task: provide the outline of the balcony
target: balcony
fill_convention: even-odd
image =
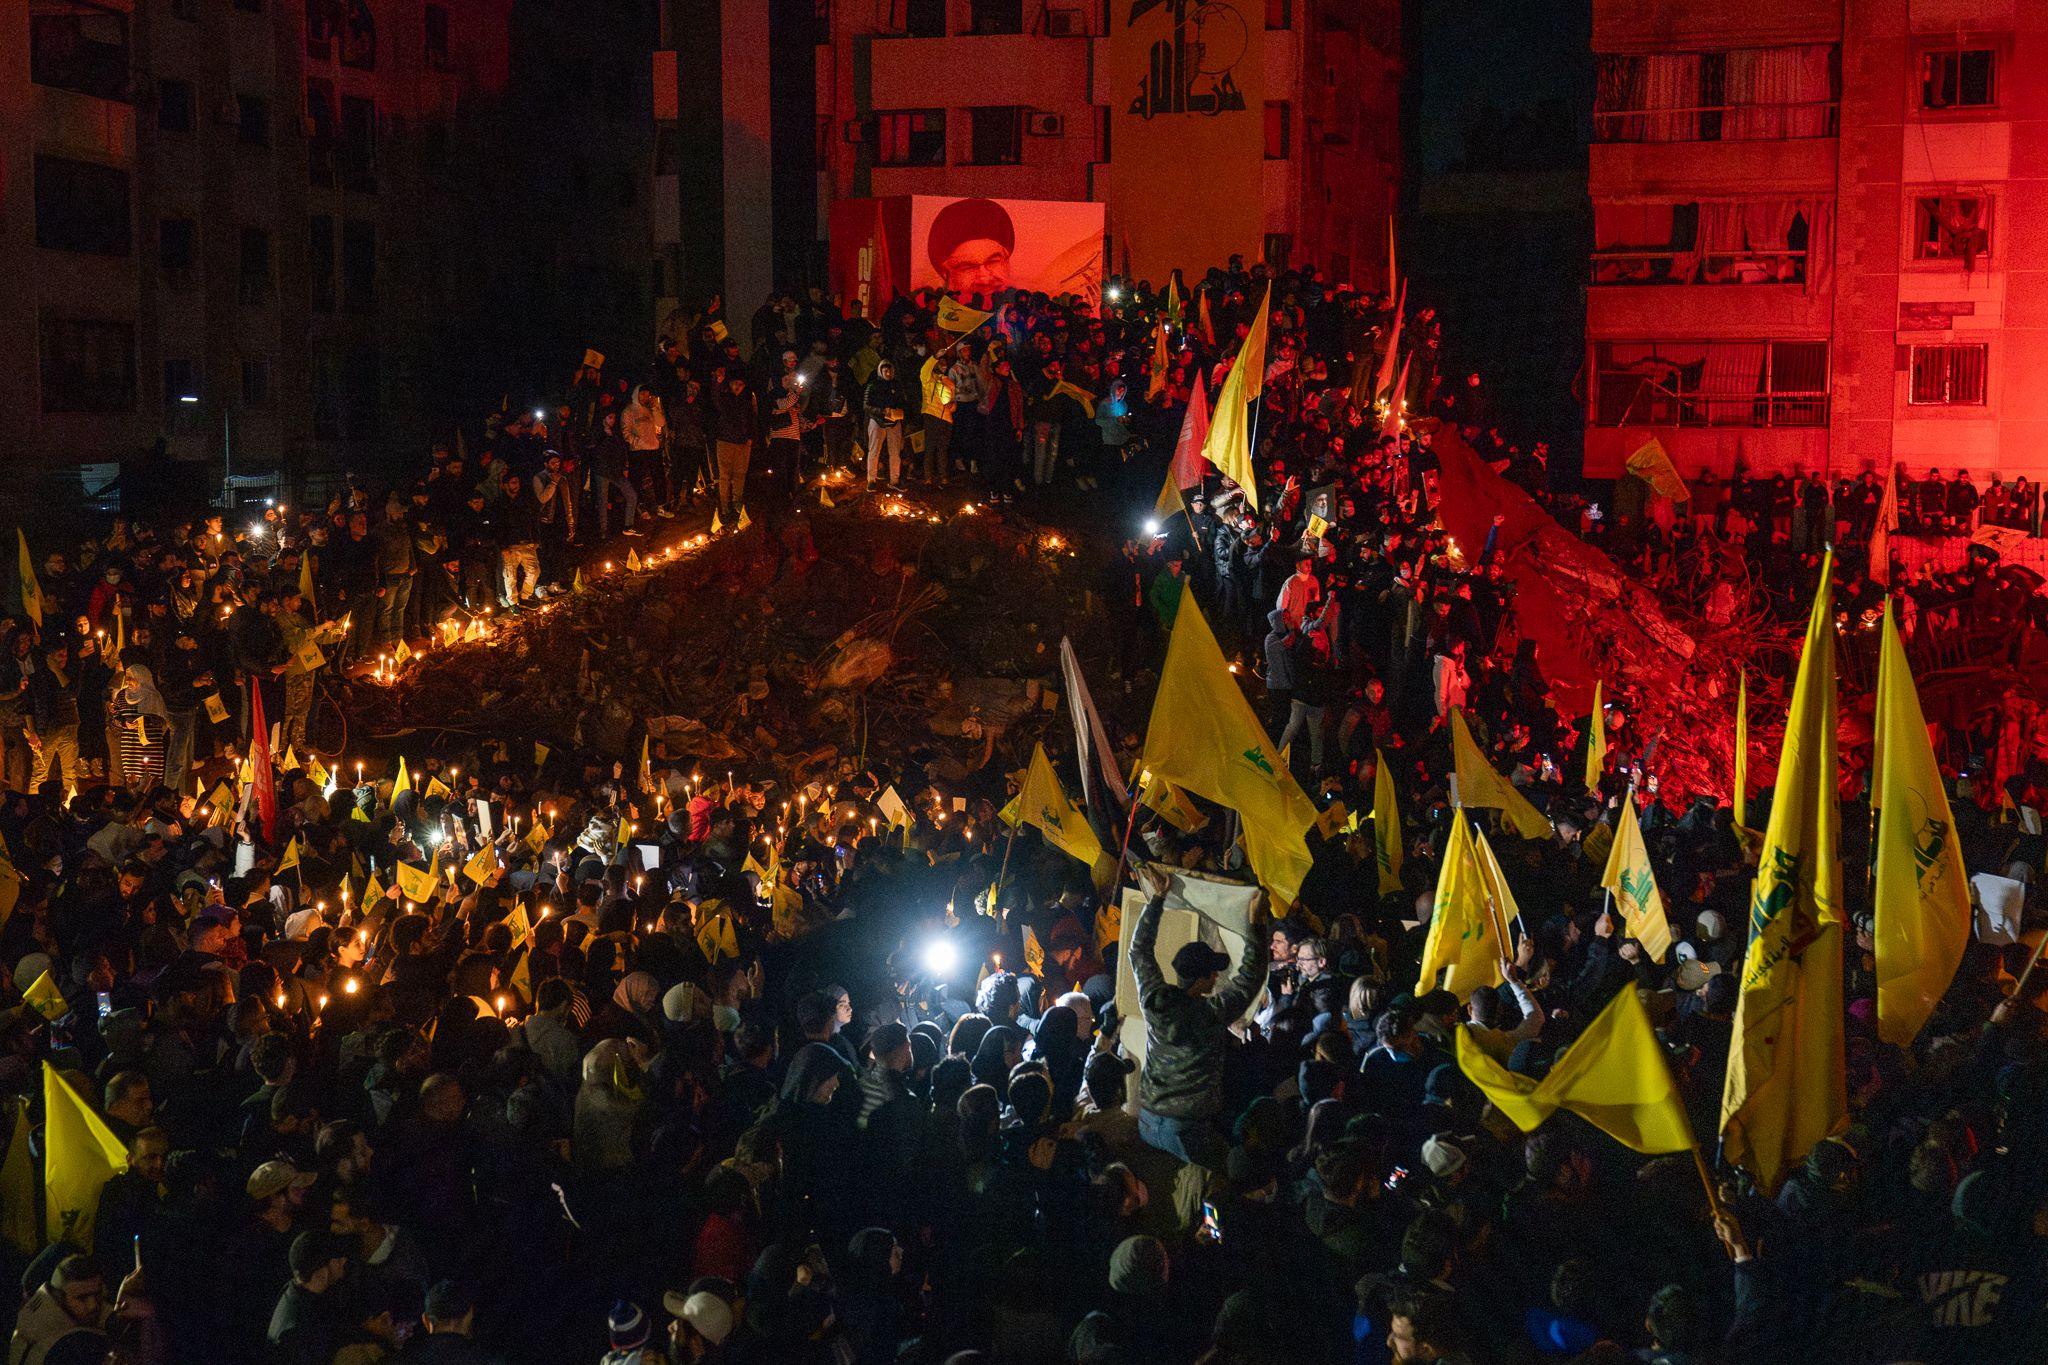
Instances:
[[[1716,254],[1665,249],[1601,249],[1590,254],[1590,284],[1601,287],[1785,284],[1805,284],[1808,253],[1805,249],[1753,250]]]
[[[1836,137],[1838,132],[1839,101],[1831,99],[1762,103],[1721,104],[1594,111],[1593,140],[1598,143],[1772,141]]]

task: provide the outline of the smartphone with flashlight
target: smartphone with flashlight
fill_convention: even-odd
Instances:
[[[1210,1242],[1220,1244],[1223,1235],[1216,1206],[1212,1203],[1204,1201],[1201,1229],[1204,1238]]]
[[[97,992],[97,1014],[100,1019],[105,1019],[111,1014],[112,1010],[110,993],[105,991]]]

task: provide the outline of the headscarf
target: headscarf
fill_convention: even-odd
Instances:
[[[1021,1051],[1025,1036],[1022,1030],[1008,1025],[994,1025],[984,1034],[972,1060],[971,1071],[976,1082],[989,1085],[1001,1095],[1006,1095],[1011,1062],[1007,1055],[1008,1049],[1014,1047]]]
[[[629,973],[620,981],[613,994],[613,1003],[637,1018],[645,1019],[653,1015],[660,1003],[660,988],[657,979],[649,972],[638,970]]]
[[[809,1041],[796,1053],[785,1076],[779,1095],[782,1105],[796,1105],[815,1102],[810,1098],[826,1080],[837,1074],[845,1084],[850,1069],[839,1052],[828,1044]]]
[[[144,664],[129,664],[125,670],[123,697],[139,713],[158,717],[168,722],[167,706],[155,684],[151,670]],[[131,701],[128,697],[131,691],[134,695]]]

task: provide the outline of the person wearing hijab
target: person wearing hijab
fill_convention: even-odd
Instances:
[[[1070,1006],[1055,1005],[1043,1013],[1032,1044],[1032,1057],[1045,1065],[1053,1088],[1051,1116],[1054,1122],[1063,1123],[1072,1117],[1087,1061],[1087,1044],[1080,1038],[1078,1015]]]
[[[973,1055],[971,1073],[976,1083],[988,1085],[995,1090],[999,1099],[1006,1098],[1011,1070],[1021,1061],[1026,1036],[1023,1030],[1009,1025],[997,1025],[987,1029]]]
[[[109,715],[118,734],[123,777],[131,788],[146,791],[163,781],[170,714],[147,665],[131,664],[124,670],[122,682],[109,696]]]
[[[856,1078],[837,1050],[825,1043],[811,1042],[800,1048],[792,1058],[773,1109],[765,1120],[781,1145],[783,1157],[783,1195],[793,1203],[786,1214],[821,1228],[850,1232],[854,1225],[852,1202],[858,1105],[837,1100],[842,1089],[857,1086]]]

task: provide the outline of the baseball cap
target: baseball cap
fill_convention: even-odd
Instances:
[[[675,1317],[683,1321],[713,1346],[721,1345],[731,1334],[734,1324],[732,1309],[718,1294],[703,1290],[687,1294],[672,1290],[664,1294],[663,1307]]]
[[[315,1182],[315,1175],[300,1172],[292,1162],[284,1160],[271,1160],[261,1164],[250,1175],[246,1183],[246,1192],[250,1198],[261,1200],[270,1198],[290,1188],[308,1188]]]
[[[1230,957],[1200,941],[1193,941],[1184,945],[1174,953],[1171,965],[1181,984],[1227,969],[1230,965]]]

